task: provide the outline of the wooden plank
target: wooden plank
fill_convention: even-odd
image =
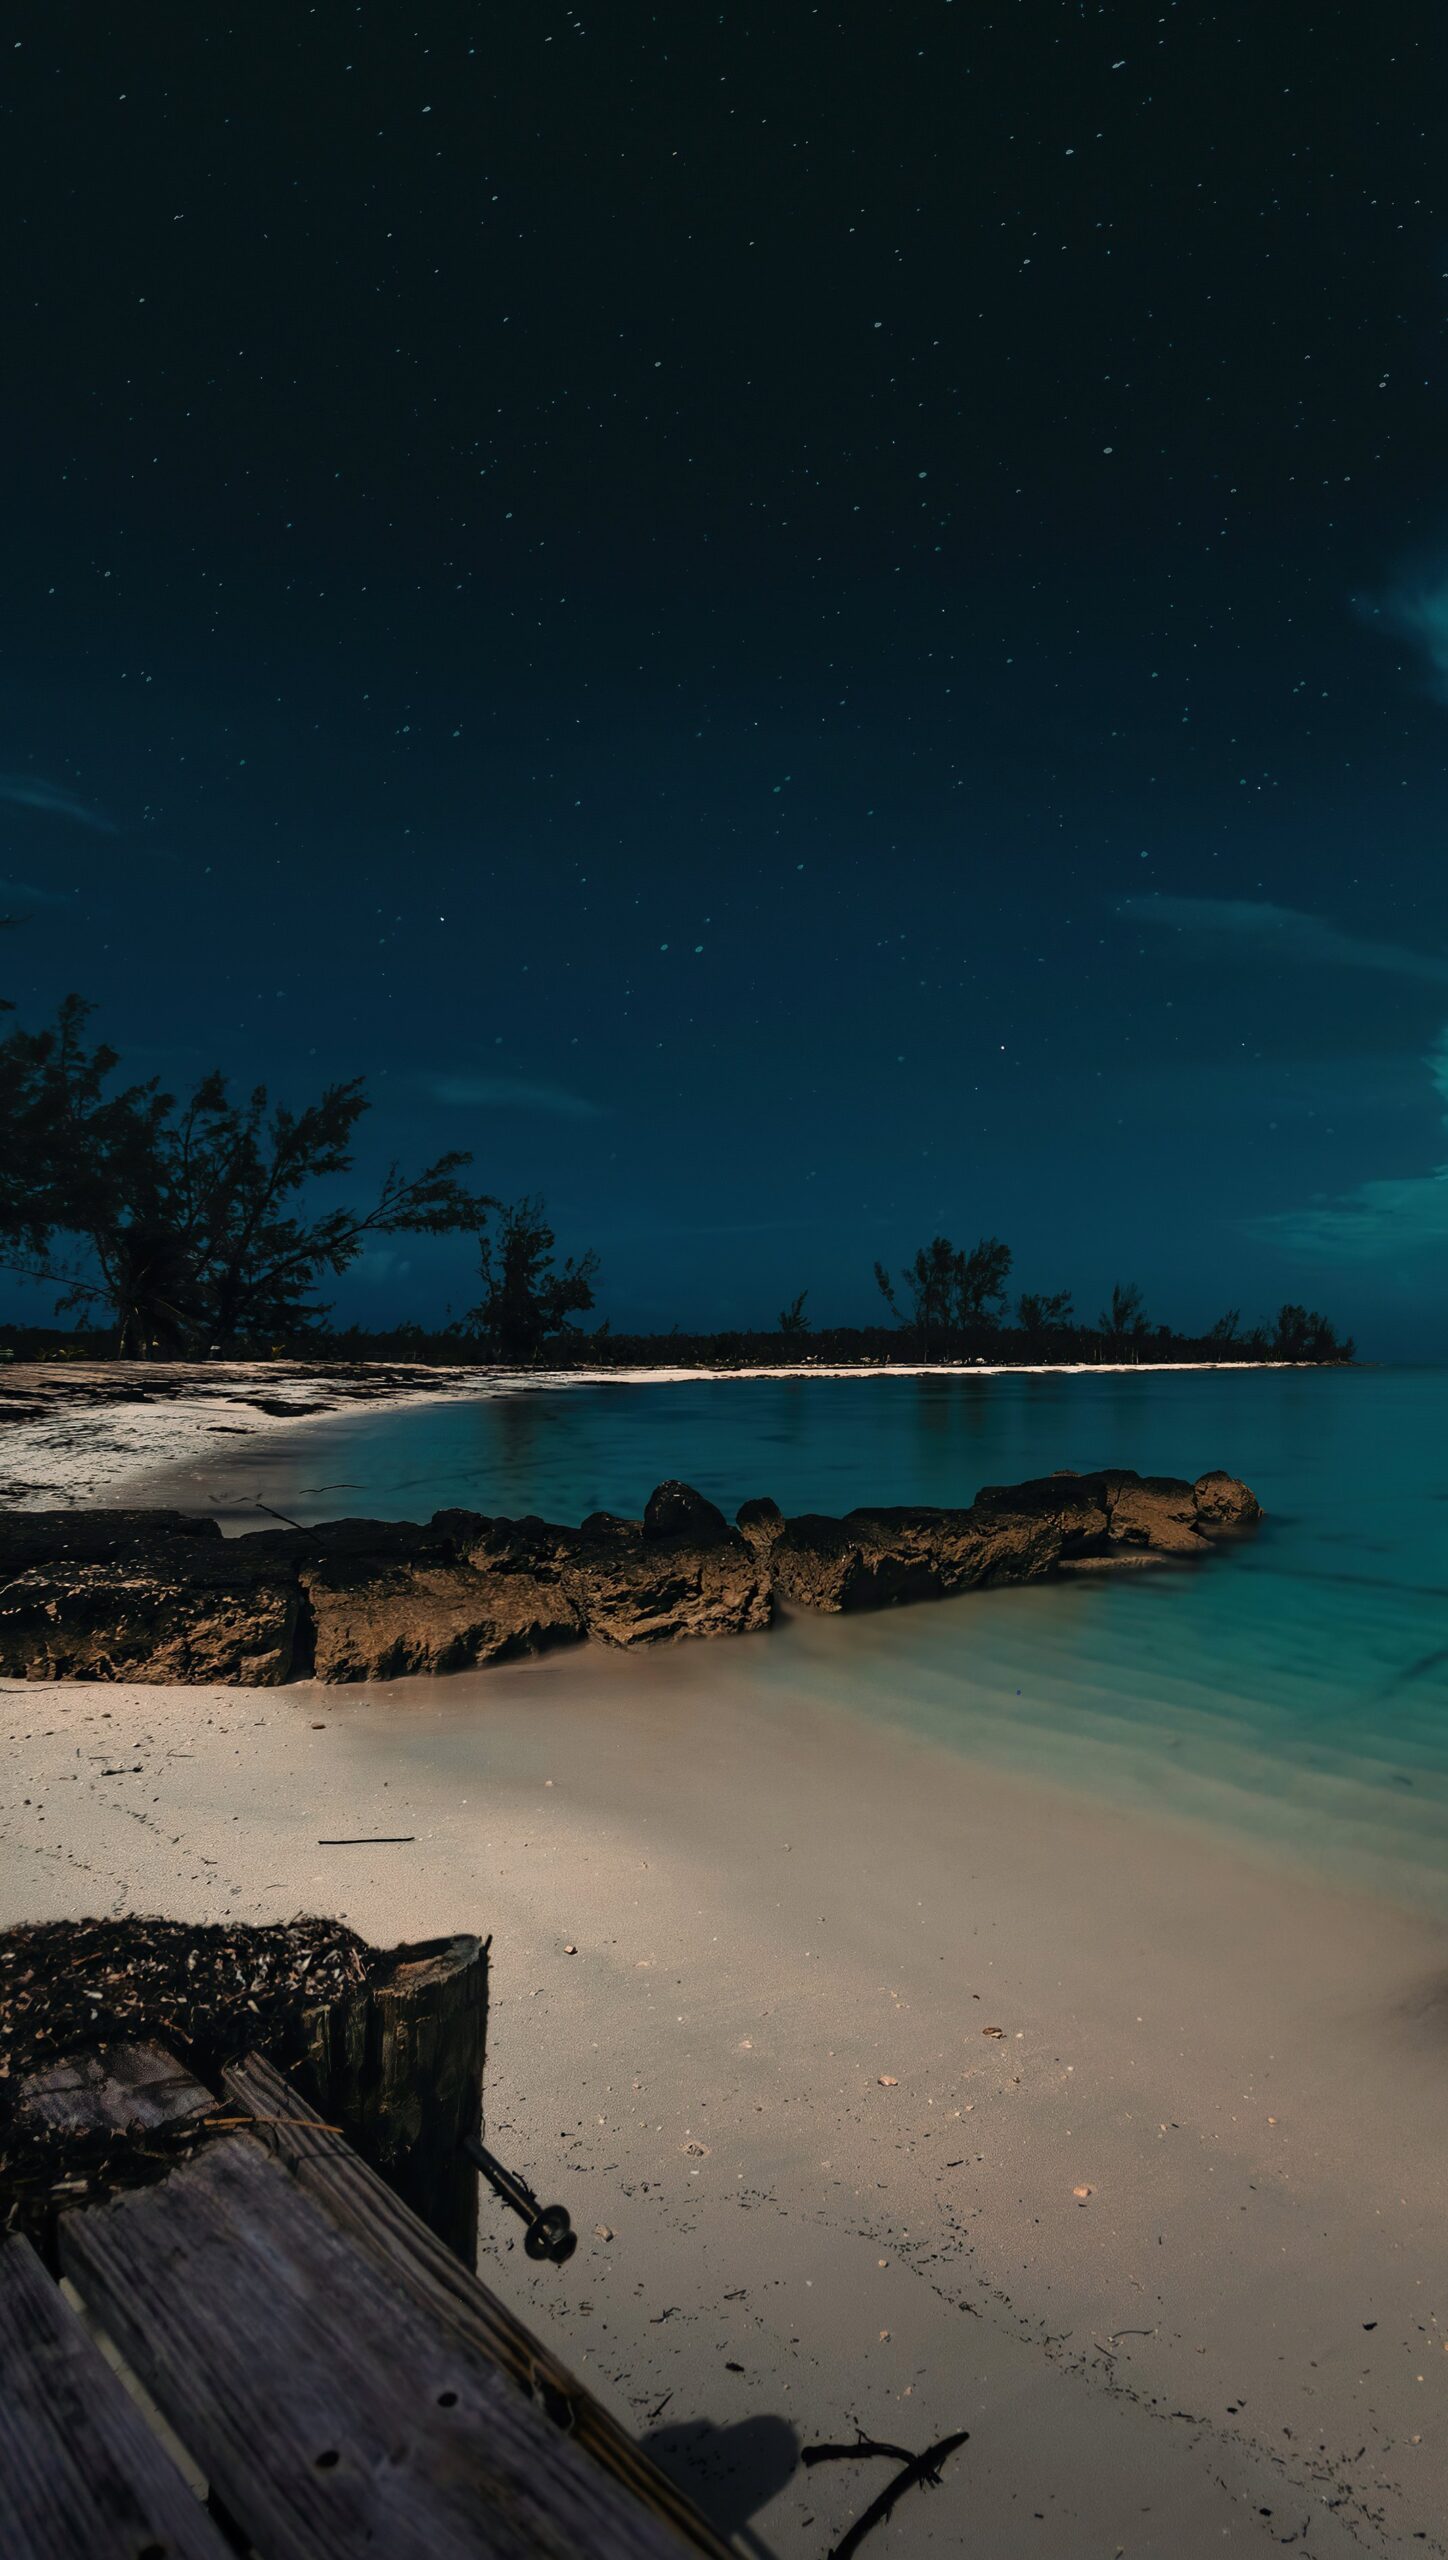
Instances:
[[[62,2265],[265,2560],[352,2560],[367,2550],[407,2560],[680,2560],[677,2539],[564,2438],[499,2372],[485,2367],[355,2248],[313,2198],[248,2136],[218,2139],[160,2183],[105,2207],[61,2217]]]
[[[0,2550],[7,2560],[229,2560],[226,2545],[27,2241],[16,2236],[0,2244]]]
[[[15,2105],[21,2122],[67,2132],[157,2132],[198,2120],[214,2110],[212,2097],[170,2053],[152,2043],[128,2043],[74,2056],[48,2065],[22,2082]]]
[[[335,2129],[323,2123],[286,2076],[262,2055],[253,2055],[223,2072],[223,2089],[238,2110],[254,2117],[258,2135],[383,2274],[398,2282],[423,2309],[468,2349],[502,2370],[634,2496],[666,2521],[685,2544],[712,2560],[730,2560],[728,2547],[628,2433],[571,2373],[396,2195]]]

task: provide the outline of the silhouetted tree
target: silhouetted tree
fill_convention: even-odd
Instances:
[[[996,1322],[1005,1303],[1006,1287],[1013,1259],[1011,1249],[998,1238],[981,1238],[969,1252],[957,1255],[954,1286],[954,1310],[956,1322],[963,1331],[973,1331]]]
[[[781,1334],[795,1337],[805,1335],[810,1331],[810,1322],[803,1312],[808,1291],[800,1292],[794,1301],[779,1313],[778,1326]]]
[[[1331,1323],[1320,1313],[1287,1302],[1279,1309],[1270,1355],[1283,1362],[1332,1362],[1352,1359],[1354,1347],[1350,1339],[1340,1343]]]
[[[908,1294],[908,1313],[902,1311],[891,1276],[882,1262],[874,1265],[875,1280],[896,1322],[913,1325],[920,1335],[924,1357],[929,1360],[938,1338],[952,1328],[969,1333],[995,1320],[1004,1299],[1012,1254],[998,1238],[981,1239],[968,1254],[940,1234],[918,1250],[900,1275],[900,1284]]]
[[[1239,1341],[1240,1309],[1230,1309],[1215,1321],[1206,1338],[1209,1343],[1220,1348],[1236,1345]]]
[[[909,1293],[910,1307],[908,1315],[902,1313],[888,1273],[880,1262],[875,1265],[875,1279],[897,1322],[913,1324],[920,1336],[924,1358],[929,1361],[936,1338],[949,1322],[953,1301],[958,1255],[948,1239],[938,1234],[929,1244],[918,1249],[912,1261],[901,1274],[901,1283]]]
[[[15,1268],[15,1248],[35,1260],[47,1255],[57,1234],[80,1235],[103,1223],[118,1191],[138,1188],[166,1103],[154,1084],[112,1089],[118,1054],[104,1044],[90,1045],[86,1028],[91,1008],[72,995],[60,1006],[55,1023],[34,1034],[16,1023],[0,1042],[0,1241]]]
[[[462,1321],[462,1330],[479,1334],[491,1356],[518,1364],[534,1360],[547,1341],[573,1329],[568,1318],[588,1311],[594,1305],[593,1284],[599,1268],[597,1253],[590,1251],[555,1268],[555,1236],[540,1198],[526,1198],[497,1210],[496,1232],[485,1231],[478,1236],[483,1299]]]
[[[34,1035],[15,1029],[0,1046],[0,1246],[11,1266],[63,1288],[62,1307],[107,1307],[123,1352],[219,1345],[304,1331],[328,1311],[311,1297],[320,1275],[344,1272],[374,1235],[474,1228],[490,1203],[464,1190],[458,1178],[471,1158],[452,1151],[411,1177],[391,1166],[369,1207],[309,1209],[304,1198],[312,1182],[351,1170],[353,1133],[368,1104],[360,1078],[333,1085],[299,1111],[270,1101],[266,1086],[235,1101],[219,1071],[206,1075],[182,1105],[157,1084],[114,1086],[117,1053],[88,1039],[89,1006],[70,997],[53,1027]],[[80,1267],[57,1268],[52,1253],[60,1238],[82,1248]]]
[[[1071,1329],[1073,1324],[1073,1292],[1063,1290],[1055,1293],[1023,1293],[1017,1303],[1017,1321],[1021,1331],[1033,1345],[1045,1345]]]
[[[1110,1308],[1098,1317],[1098,1329],[1114,1340],[1139,1339],[1148,1331],[1141,1289],[1135,1284],[1118,1283],[1113,1286]]]

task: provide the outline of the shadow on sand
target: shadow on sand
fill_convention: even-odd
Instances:
[[[789,2482],[800,2462],[800,2440],[794,2427],[780,2416],[759,2415],[722,2427],[702,2418],[655,2429],[642,2439],[643,2449],[689,2496],[722,2536],[739,2539],[741,2548],[761,2560],[769,2560],[769,2547],[749,2528],[749,2520]]]

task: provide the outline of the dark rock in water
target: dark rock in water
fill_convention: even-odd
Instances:
[[[617,1646],[682,1637],[749,1632],[769,1622],[769,1582],[751,1551],[710,1503],[686,1486],[662,1486],[650,1505],[654,1526],[596,1512],[574,1530],[534,1519],[478,1524],[485,1534],[468,1538],[451,1525],[468,1515],[438,1514],[472,1567],[489,1579],[530,1591],[535,1615],[544,1626],[550,1604],[556,1614],[548,1642],[586,1634]],[[689,1530],[672,1530],[663,1524],[674,1518],[698,1524]]]
[[[778,1504],[768,1496],[744,1501],[736,1511],[736,1524],[741,1534],[758,1555],[768,1557],[784,1528],[784,1516]]]
[[[1258,1501],[1244,1483],[1222,1470],[1213,1470],[1198,1478],[1194,1486],[1198,1524],[1208,1535],[1216,1530],[1249,1527],[1260,1521],[1262,1514]]]
[[[911,1600],[938,1597],[986,1583],[1026,1580],[1048,1573],[1061,1553],[1062,1539],[1057,1515],[1028,1506],[1021,1512],[976,1506],[960,1510],[901,1507],[854,1511],[839,1520],[812,1514],[787,1520],[770,1554],[777,1592],[797,1606],[828,1611],[877,1608]]]
[[[1220,1470],[1189,1482],[1113,1470],[984,1488],[969,1508],[860,1507],[844,1517],[784,1516],[768,1498],[742,1504],[735,1529],[694,1489],[671,1481],[655,1490],[642,1523],[597,1512],[576,1528],[448,1510],[423,1525],[352,1520],[223,1539],[215,1523],[172,1512],[0,1513],[0,1676],[264,1685],[310,1676],[338,1683],[482,1666],[593,1637],[617,1646],[754,1631],[768,1625],[776,1596],[797,1607],[829,1612],[878,1608],[994,1584],[1028,1582],[1070,1567],[1200,1555],[1261,1517],[1249,1488]]]
[[[494,1569],[480,1570],[438,1526],[350,1520],[297,1531],[256,1533],[236,1542],[288,1560],[302,1594],[295,1674],[333,1683],[388,1679],[419,1673],[447,1672],[510,1658],[581,1636],[581,1628],[555,1588],[542,1592],[536,1577],[519,1573],[505,1553]]]
[[[1109,1471],[1104,1478],[1109,1515],[1110,1544],[1180,1554],[1200,1553],[1204,1543],[1204,1532],[1198,1527],[1194,1489],[1179,1480],[1139,1476],[1133,1471]]]
[[[110,1510],[47,1512],[0,1511],[0,1562],[11,1573],[32,1565],[53,1565],[65,1562],[100,1564],[131,1554],[160,1537],[222,1541],[222,1532],[216,1519],[168,1509],[144,1510]]]
[[[583,1640],[586,1630],[577,1608],[564,1586],[563,1561],[578,1532],[556,1527],[535,1516],[487,1518],[457,1510],[435,1514],[431,1525],[486,1590],[497,1628],[497,1642],[476,1656],[479,1661],[499,1660]]]
[[[725,1543],[732,1535],[721,1511],[693,1488],[675,1481],[665,1481],[654,1490],[645,1506],[643,1529],[646,1539],[687,1538],[701,1544]]]
[[[680,1637],[746,1633],[767,1626],[772,1612],[769,1576],[741,1536],[725,1528],[722,1539],[650,1538],[637,1526],[631,1538],[585,1539],[583,1533],[564,1566],[563,1581],[590,1634],[613,1645],[629,1645]]]
[[[580,1526],[578,1535],[596,1541],[612,1541],[616,1543],[625,1543],[638,1533],[639,1524],[617,1515],[601,1511],[587,1516]],[[574,1533],[564,1530],[556,1530],[550,1533],[565,1540]]]
[[[238,1552],[242,1544],[214,1536],[215,1522],[195,1523],[173,1514],[5,1515],[0,1530],[0,1674],[39,1680],[131,1680],[176,1684],[273,1685],[292,1677],[299,1599],[295,1575],[284,1565]]]
[[[1034,1521],[1059,1530],[1061,1558],[1102,1551],[1108,1542],[1109,1512],[1105,1478],[1099,1475],[1081,1475],[1063,1469],[1043,1478],[1027,1480],[1018,1485],[985,1487],[978,1494],[971,1511],[979,1521],[995,1520],[1019,1542],[1029,1523]]]
[[[840,1519],[807,1516],[778,1523],[763,1518],[745,1532],[765,1540],[778,1596],[801,1607],[831,1611],[878,1607],[988,1585],[1034,1580],[1079,1560],[1145,1550],[1165,1556],[1201,1556],[1216,1532],[1252,1524],[1262,1515],[1254,1498],[1240,1482],[1217,1472],[1196,1484],[1116,1470],[1081,1475],[1063,1470],[1013,1486],[986,1486],[966,1510],[901,1509],[857,1510]],[[774,1506],[750,1505],[751,1514]]]

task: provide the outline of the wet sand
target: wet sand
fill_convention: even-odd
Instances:
[[[464,1926],[494,1933],[489,2130],[501,2153],[569,2206],[584,2241],[568,2269],[535,2271],[485,2199],[485,2254],[499,2282],[746,2543],[813,2560],[888,2479],[880,2463],[798,2467],[798,2447],[866,2432],[913,2448],[968,2427],[938,2489],[912,2493],[871,2548],[1055,2559],[1299,2547],[1318,2554],[1440,2552],[1448,2497],[1448,2302],[1443,2129],[1448,2088],[1448,1941],[1437,1923],[1317,1883],[1184,1825],[981,1766],[826,1704],[790,1671],[790,1631],[628,1659],[600,1653],[373,1691],[188,1692],[6,1685],[0,1692],[0,1921],[149,1908],[198,1919],[340,1912],[378,1942]],[[411,1833],[389,1848],[320,1849],[321,1834]]]
[[[156,1502],[145,1486],[154,1471],[222,1460],[238,1443],[307,1421],[329,1418],[383,1403],[401,1404],[438,1395],[467,1397],[490,1391],[498,1373],[403,1364],[278,1361],[212,1362],[66,1361],[6,1363],[0,1370],[0,1509],[39,1509]]]

